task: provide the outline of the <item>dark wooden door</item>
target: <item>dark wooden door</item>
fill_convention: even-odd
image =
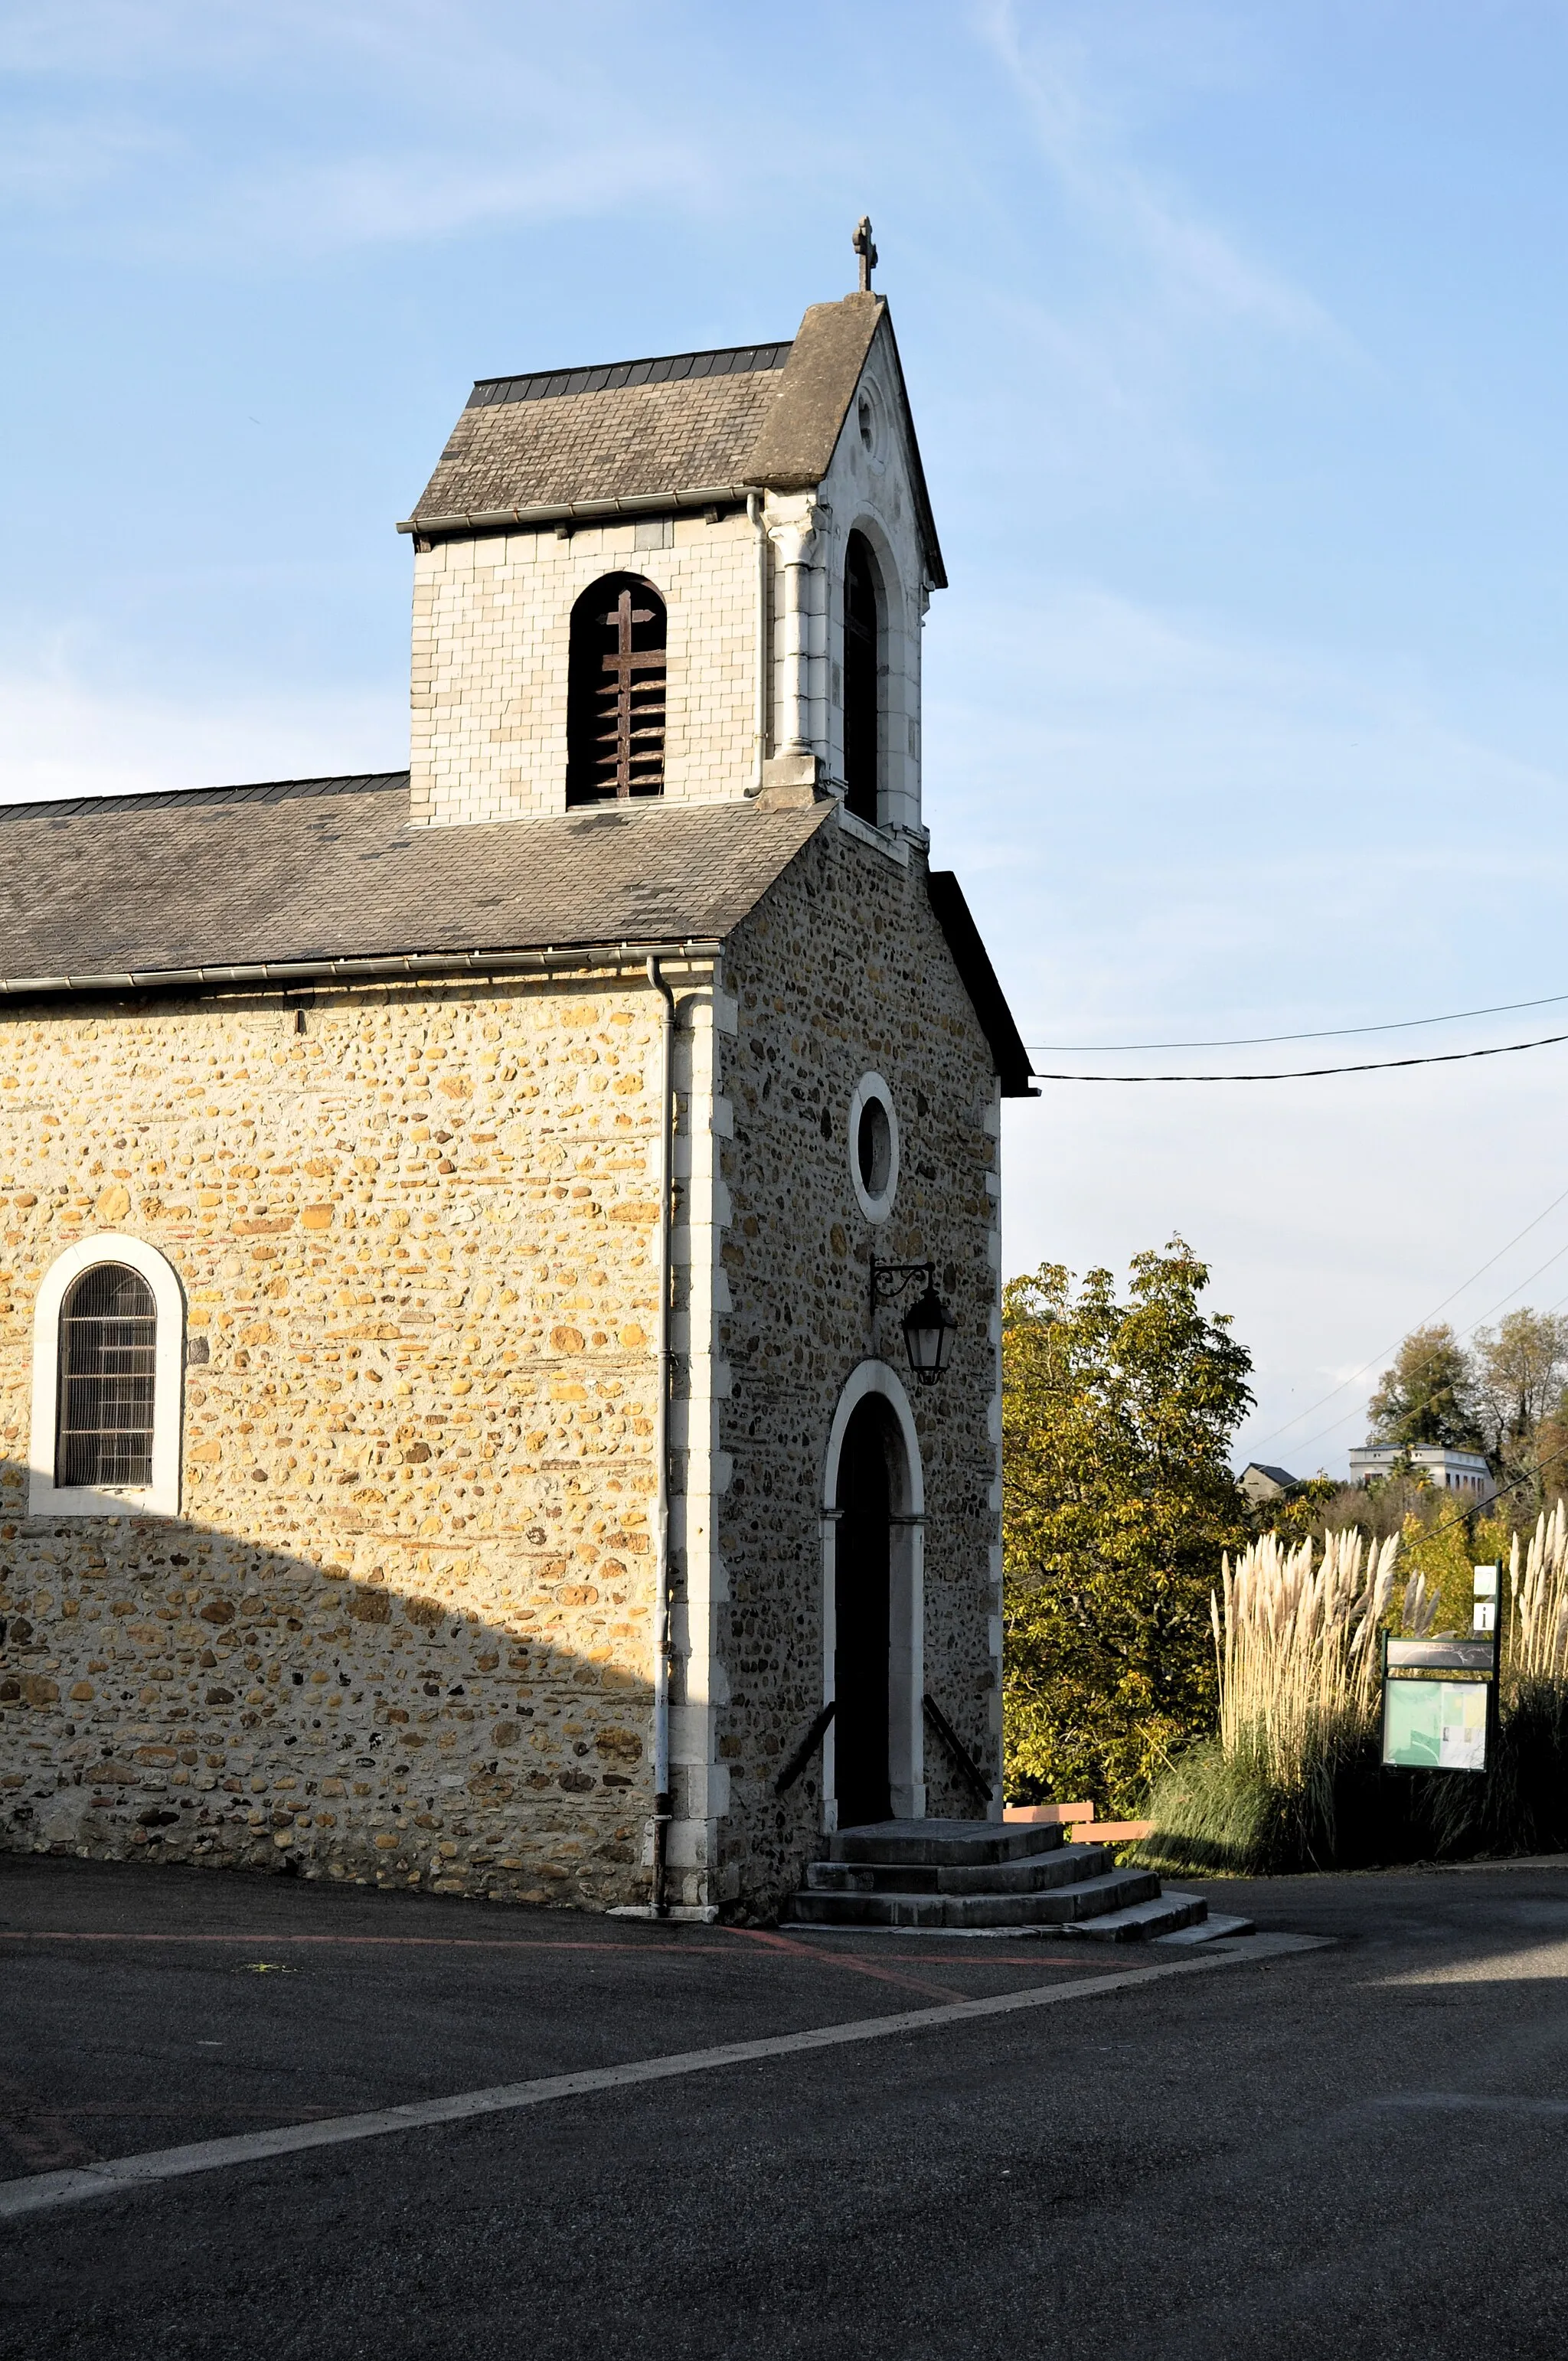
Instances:
[[[835,1748],[836,1786],[840,1827],[882,1820],[891,1817],[889,1770],[890,1488],[887,1426],[881,1404],[873,1399],[862,1403],[850,1419],[840,1458],[835,1584],[837,1614]]]

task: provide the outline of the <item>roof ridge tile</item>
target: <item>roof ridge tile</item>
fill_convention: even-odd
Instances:
[[[788,361],[792,338],[731,347],[705,349],[662,356],[648,356],[606,364],[585,365],[476,380],[466,408],[488,408],[510,402],[576,397],[583,393],[616,390],[628,387],[682,381],[688,379],[781,370]]]

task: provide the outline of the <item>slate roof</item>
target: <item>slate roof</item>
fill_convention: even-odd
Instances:
[[[763,421],[751,460],[755,482],[781,489],[803,489],[818,483],[829,464],[878,327],[889,317],[884,298],[861,292],[833,302],[810,306],[802,321],[774,401]]]
[[[433,829],[410,827],[408,773],[0,807],[0,992],[161,981],[245,980],[235,973],[318,963],[323,972],[351,972],[355,961],[400,959],[449,964],[467,954],[722,940],[757,902],[832,808],[764,812],[750,803],[595,808],[533,819]]]
[[[653,801],[508,822],[410,828],[409,774],[405,772],[0,807],[0,998],[42,992],[360,977],[372,971],[442,973],[549,952],[722,943],[836,808],[827,799],[804,809],[771,810],[748,802],[683,806]],[[1029,1060],[955,876],[930,872],[930,900],[994,1058],[1003,1096],[1029,1095]]]
[[[931,870],[927,880],[932,907],[992,1051],[1003,1097],[1038,1096],[1031,1087],[1033,1070],[1030,1059],[955,873]]]
[[[685,493],[732,489],[749,482],[748,463],[766,413],[777,399],[788,343],[739,353],[693,354],[666,359],[477,384],[415,510],[415,520]],[[748,368],[729,365],[743,359],[756,362]]]
[[[889,320],[884,298],[871,292],[809,307],[794,340],[478,381],[411,516],[399,529],[436,537],[557,519],[695,507],[740,499],[748,489],[801,489],[826,475],[875,334]],[[947,582],[918,454],[912,442],[913,473],[932,580]]]

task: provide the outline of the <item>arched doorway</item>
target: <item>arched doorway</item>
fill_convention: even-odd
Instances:
[[[889,1757],[889,1689],[890,1660],[893,1422],[886,1402],[873,1394],[862,1400],[850,1420],[839,1455],[836,1564],[835,1779],[840,1827],[886,1819],[892,1816]]]
[[[872,1359],[856,1368],[840,1400],[829,1437],[824,1496],[824,1690],[836,1709],[824,1751],[828,1825],[840,1827],[925,1816],[921,1701],[923,1691],[922,1482],[914,1419],[898,1378],[887,1364]]]

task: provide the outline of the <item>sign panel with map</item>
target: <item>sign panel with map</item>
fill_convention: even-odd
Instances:
[[[1382,1761],[1387,1767],[1485,1773],[1499,1657],[1499,1638],[1495,1617],[1487,1636],[1447,1634],[1420,1639],[1386,1634],[1384,1640],[1383,1731]]]
[[[1390,1767],[1486,1771],[1489,1683],[1478,1680],[1447,1681],[1419,1676],[1389,1679],[1385,1688],[1382,1762]]]

